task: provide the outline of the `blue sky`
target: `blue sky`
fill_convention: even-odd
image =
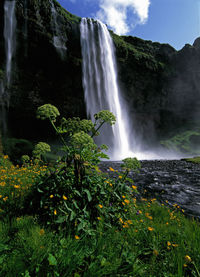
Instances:
[[[194,40],[200,35],[200,0],[58,0],[62,6],[68,10],[68,11],[81,17],[91,17],[100,19],[109,26],[109,28],[119,34],[136,36],[144,39],[161,42],[162,43],[168,43],[178,50],[182,48],[186,43],[193,44]]]

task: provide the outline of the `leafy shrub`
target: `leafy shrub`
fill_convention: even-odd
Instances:
[[[127,208],[131,201],[130,196],[133,189],[127,182],[133,182],[127,178],[129,170],[139,168],[138,160],[130,158],[124,160],[124,174],[116,180],[112,180],[103,175],[98,168],[101,157],[107,157],[101,150],[106,148],[105,144],[99,147],[93,142],[93,137],[99,134],[99,131],[103,124],[113,125],[116,120],[114,115],[108,111],[101,111],[94,115],[95,120],[93,124],[91,120],[81,120],[77,118],[68,119],[62,118],[60,126],[56,126],[56,118],[59,112],[56,108],[49,104],[38,108],[37,113],[37,117],[49,120],[57,134],[59,135],[63,145],[62,149],[65,154],[54,166],[51,171],[41,178],[39,183],[32,187],[32,192],[26,200],[26,209],[31,213],[38,214],[43,223],[62,229],[70,233],[78,232],[84,232],[91,235],[95,230],[98,224],[102,223],[106,226],[111,228],[113,224],[121,228],[120,219],[128,220],[129,213]]]
[[[127,209],[132,200],[131,200],[130,196],[134,191],[131,187],[124,184],[124,178],[121,182],[120,178],[116,181],[110,179],[96,171],[92,170],[83,177],[81,186],[79,185],[75,185],[75,177],[72,169],[67,169],[58,167],[58,169],[48,174],[41,178],[40,183],[32,187],[32,192],[27,199],[27,203],[29,208],[29,212],[38,214],[43,223],[48,224],[55,227],[58,226],[67,232],[74,234],[76,232],[78,233],[83,231],[88,234],[92,234],[93,233],[100,221],[108,227],[112,227],[113,224],[119,227],[121,226],[119,219],[128,220],[129,218],[129,213]]]
[[[8,138],[3,138],[3,149],[7,156],[8,155],[12,162],[16,163],[20,163],[21,156],[25,154],[27,155],[31,155],[33,148],[33,144],[29,141],[24,139]]]

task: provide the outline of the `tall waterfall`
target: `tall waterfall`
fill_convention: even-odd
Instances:
[[[15,31],[16,27],[15,8],[16,0],[10,1],[6,0],[4,4],[4,36],[5,44],[6,62],[5,75],[4,79],[0,83],[0,132],[1,132],[6,135],[7,129],[6,112],[6,108],[9,104],[9,95],[8,91],[11,83],[12,61],[13,56],[15,49]]]
[[[54,33],[53,38],[53,43],[55,48],[57,49],[58,53],[60,53],[61,57],[63,57],[67,49],[64,42],[62,37],[60,35],[61,31],[59,30],[59,26],[57,21],[57,17],[58,15],[54,4],[52,0],[51,3],[51,10],[53,22],[52,21],[53,33]]]
[[[103,129],[102,138],[100,142],[108,144],[111,149],[111,158],[119,160],[126,157],[133,156],[131,150],[131,146],[128,134],[129,129],[128,129],[126,109],[120,98],[120,93],[117,81],[117,75],[116,62],[113,43],[106,26],[101,21],[93,21],[90,19],[83,18],[80,25],[83,66],[83,86],[85,95],[85,99],[88,117],[92,118],[95,113],[106,109],[111,111],[116,116],[117,120],[115,124],[110,128]]]
[[[6,59],[6,86],[9,88],[11,81],[11,76],[12,60],[15,49],[16,44],[15,37],[16,24],[15,11],[15,7],[16,1],[14,0],[12,1],[5,1],[4,6],[4,37],[5,41]]]

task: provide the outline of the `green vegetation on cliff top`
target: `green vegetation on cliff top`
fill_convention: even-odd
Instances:
[[[53,0],[56,6],[57,5],[59,8],[61,13],[65,18],[73,23],[79,23],[81,19],[81,18],[77,16],[72,14],[62,7],[58,1],[57,0]]]
[[[111,35],[113,39],[115,45],[117,49],[117,53],[119,60],[123,62],[124,61],[126,60],[131,56],[129,55],[133,56],[136,61],[145,61],[145,63],[148,68],[152,70],[156,70],[165,67],[165,63],[159,60],[155,57],[155,48],[153,52],[153,46],[149,43],[143,40],[138,38],[133,38],[137,41],[142,41],[145,46],[144,48],[140,47],[138,47],[129,42],[128,41],[127,37],[123,36],[119,36],[114,33],[111,30]]]

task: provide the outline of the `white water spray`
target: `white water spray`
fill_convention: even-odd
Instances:
[[[13,55],[15,51],[16,42],[15,39],[16,22],[15,13],[15,7],[16,1],[15,0],[11,1],[5,1],[4,6],[4,37],[5,41],[6,59],[6,85],[8,89],[11,83],[11,77],[12,61]]]
[[[60,32],[61,33],[59,29],[59,25],[57,21],[57,17],[58,15],[54,4],[52,0],[51,3],[51,8],[53,23],[53,34],[54,32],[53,41],[54,46],[57,50],[59,54],[60,52],[61,57],[63,57],[67,48],[63,40],[60,36]]]
[[[80,25],[83,63],[83,85],[87,110],[87,114],[91,119],[94,114],[102,110],[108,109],[116,116],[117,120],[115,124],[112,128],[112,133],[107,129],[103,130],[103,137],[102,142],[107,144],[110,139],[111,141],[111,158],[119,160],[128,157],[133,156],[128,135],[128,130],[129,132],[127,121],[126,108],[121,102],[119,93],[120,93],[117,81],[117,76],[116,61],[114,51],[114,46],[110,35],[105,25],[99,21],[93,21],[90,19],[83,18]]]

